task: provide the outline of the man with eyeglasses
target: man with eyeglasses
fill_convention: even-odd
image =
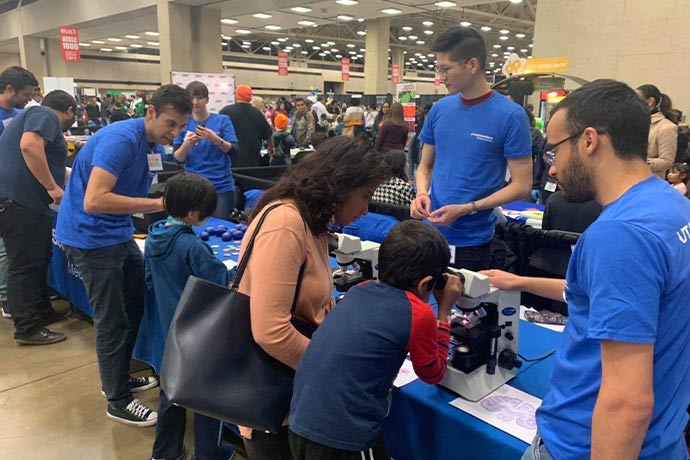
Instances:
[[[522,277],[494,270],[485,272],[497,288],[526,291],[555,300],[567,299],[570,317],[556,356],[550,390],[536,414],[538,433],[522,459],[670,460],[686,460],[688,456],[683,434],[688,420],[687,408],[690,402],[690,312],[687,303],[690,293],[690,202],[651,172],[646,162],[650,116],[645,103],[625,84],[611,80],[599,80],[579,88],[558,104],[547,128],[548,139],[557,140],[546,147],[551,161],[550,174],[557,178],[565,196],[575,201],[594,199],[604,208],[599,218],[585,231],[573,251],[565,280]]]
[[[412,218],[427,220],[438,227],[451,246],[451,264],[460,268],[479,270],[488,268],[491,258],[491,247],[496,219],[493,208],[529,196],[532,183],[531,135],[528,120],[523,108],[490,89],[485,77],[486,47],[483,38],[476,30],[466,27],[454,27],[440,35],[432,48],[437,58],[437,70],[450,94],[436,103],[427,117],[419,138],[424,145],[416,177],[418,193],[410,208]],[[511,183],[505,187],[506,167],[511,174]]]

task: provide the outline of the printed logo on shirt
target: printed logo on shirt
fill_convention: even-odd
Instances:
[[[491,136],[481,134],[477,133],[471,133],[470,135],[476,139],[482,141],[492,143],[494,142],[494,138]]]
[[[13,117],[9,117],[11,118],[4,119],[3,122],[3,127],[6,128],[10,123],[13,119]]]
[[[677,233],[677,235],[682,244],[686,244],[690,238],[690,223],[680,229]]]

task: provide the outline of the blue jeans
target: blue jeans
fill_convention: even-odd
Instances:
[[[159,397],[158,416],[156,428],[156,435],[152,455],[153,459],[176,459],[182,454],[184,447],[183,443],[186,425],[186,409],[173,405],[161,389]],[[194,414],[194,456],[199,460],[219,460],[223,457],[219,445],[221,421],[199,414]]]
[[[96,350],[103,389],[110,404],[115,408],[120,409],[126,407],[133,399],[129,386],[129,365],[144,310],[144,294],[145,288],[143,255],[135,242],[132,240],[125,243],[94,249],[82,249],[64,245],[65,252],[69,260],[77,267],[87,292],[90,304],[93,309],[93,320],[96,333]]]
[[[542,441],[541,435],[537,431],[537,433],[532,443],[526,450],[523,455],[521,460],[553,460],[553,457],[550,455]]]
[[[218,193],[218,199],[216,208],[212,216],[224,220],[228,220],[231,212],[236,206],[236,201],[235,190],[231,191]]]
[[[4,243],[2,239],[0,239],[0,301],[7,301],[7,290],[8,268],[8,261]]]

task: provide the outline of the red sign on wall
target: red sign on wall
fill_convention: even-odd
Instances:
[[[350,73],[350,58],[348,57],[344,57],[346,58],[342,58],[341,79],[343,81],[349,81]]]
[[[278,54],[278,76],[288,76],[288,68],[289,56],[287,52],[279,49]]]
[[[397,84],[400,82],[399,73],[400,68],[399,64],[392,64],[391,76],[392,82],[393,84]]]
[[[73,27],[60,27],[60,37],[63,61],[72,62],[80,61],[79,41],[78,30]]]

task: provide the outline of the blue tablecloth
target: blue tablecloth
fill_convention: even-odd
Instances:
[[[453,459],[472,460],[519,460],[528,444],[448,404],[456,395],[441,386],[428,385],[418,380],[394,391],[392,408],[384,429],[385,439],[392,456],[397,460],[449,460]],[[555,358],[552,356],[540,362],[524,363],[517,376],[508,384],[542,399],[548,391]],[[541,357],[560,344],[561,334],[521,320],[520,353],[527,358]]]

